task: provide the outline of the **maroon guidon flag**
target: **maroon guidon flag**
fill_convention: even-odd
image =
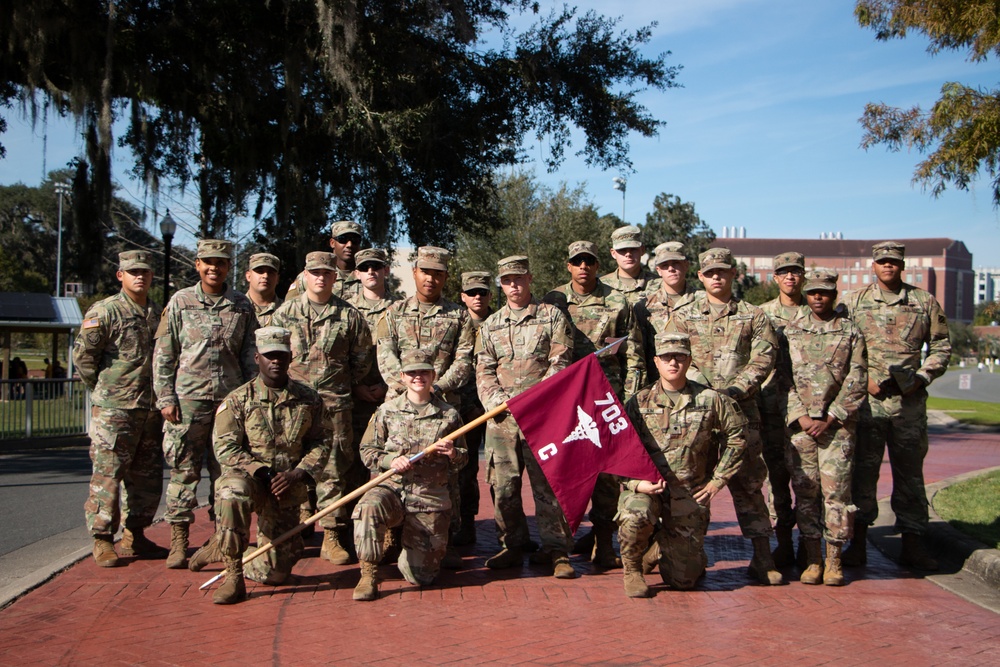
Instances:
[[[589,502],[599,473],[607,473],[655,482],[662,478],[612,389],[595,354],[590,354],[546,380],[508,400],[507,405],[554,492],[573,531],[577,528]]]

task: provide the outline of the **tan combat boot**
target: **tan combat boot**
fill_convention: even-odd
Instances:
[[[391,528],[386,531],[383,542],[383,555],[378,564],[383,566],[392,564],[397,562],[402,551],[401,538],[401,530],[398,528]]]
[[[787,527],[783,526],[775,528],[775,535],[777,539],[777,545],[772,554],[772,558],[777,568],[789,567],[795,563],[795,555],[792,537],[792,527]]]
[[[900,565],[923,571],[935,571],[939,569],[939,564],[928,552],[921,536],[914,533],[902,533],[902,546],[899,561]]]
[[[771,556],[769,538],[765,536],[752,538],[754,554],[748,568],[749,575],[765,585],[781,585],[785,583],[783,577],[775,567]]]
[[[217,532],[201,547],[195,553],[188,562],[188,569],[193,572],[199,572],[209,564],[223,562],[224,557],[218,544]]]
[[[613,545],[612,538],[614,527],[614,523],[602,521],[594,525],[595,543],[592,559],[594,565],[601,568],[609,569],[621,567],[622,563],[615,552]]]
[[[335,565],[346,565],[352,562],[351,555],[341,543],[340,536],[340,530],[332,528],[324,528],[324,537],[320,557]]]
[[[247,594],[243,570],[242,560],[240,556],[224,558],[225,566],[225,581],[213,595],[213,604],[235,604],[247,600]]]
[[[651,591],[644,578],[643,573],[642,561],[634,561],[623,558],[624,578],[624,587],[626,595],[630,598],[646,598],[651,597]]]
[[[166,560],[166,567],[169,569],[184,569],[187,565],[187,560],[186,551],[188,547],[189,535],[189,525],[186,523],[176,523],[171,525],[171,539],[170,550]]]
[[[118,564],[118,555],[115,551],[113,544],[113,537],[109,535],[94,535],[93,557],[98,566],[107,568],[114,567]]]
[[[564,552],[560,552],[552,551],[551,556],[553,567],[553,577],[561,579],[573,579],[578,576],[575,570],[570,563],[568,555]]]
[[[826,559],[823,577],[823,583],[828,586],[843,586],[845,583],[841,561],[841,545],[830,544],[829,541],[826,546]]]
[[[651,574],[658,566],[662,552],[657,533],[651,539],[651,542],[642,559],[642,570],[643,574]]]
[[[138,528],[131,530],[126,528],[123,532],[123,536],[119,546],[122,556],[129,557],[136,557],[142,559],[159,559],[167,557],[168,550],[156,544],[144,536],[144,528]]]
[[[508,568],[519,567],[523,565],[523,551],[519,548],[505,548],[485,562],[486,566],[491,569],[504,569]]]
[[[806,539],[805,544],[807,559],[807,566],[800,576],[800,582],[804,584],[813,585],[818,585],[823,583],[823,577],[824,573],[821,549],[821,542],[819,538]]]
[[[847,549],[843,550],[841,558],[841,562],[844,567],[857,567],[867,565],[867,538],[868,526],[855,520],[854,527],[854,535]]]
[[[361,578],[354,590],[353,595],[353,599],[359,601],[371,601],[375,600],[379,597],[378,582],[378,564],[368,561],[360,561]]]

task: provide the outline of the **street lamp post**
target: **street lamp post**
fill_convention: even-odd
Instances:
[[[164,243],[164,274],[163,305],[165,306],[169,299],[170,285],[170,271],[172,240],[176,230],[177,223],[171,216],[168,209],[164,217],[160,222],[160,228]]]
[[[55,192],[58,198],[58,234],[57,257],[57,270],[55,294],[56,297],[62,296],[61,291],[62,287],[61,282],[61,259],[62,243],[63,221],[63,198],[71,193],[71,187],[67,182],[54,183]]]
[[[623,177],[617,176],[612,179],[614,189],[621,191],[622,195],[622,222],[625,223],[625,200],[627,185],[627,180]]]

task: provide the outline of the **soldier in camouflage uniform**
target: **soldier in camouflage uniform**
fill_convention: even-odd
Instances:
[[[381,559],[386,530],[402,525],[402,550],[397,567],[409,583],[419,586],[431,585],[438,573],[446,548],[452,506],[448,486],[449,476],[456,474],[466,462],[467,451],[462,436],[449,441],[441,439],[463,426],[458,412],[432,393],[436,355],[431,349],[423,348],[403,351],[398,381],[405,386],[405,393],[383,404],[370,423],[362,442],[362,457],[371,470],[378,473],[392,470],[399,473],[365,493],[354,510],[355,545],[361,564],[362,576],[353,594],[355,600],[371,601],[378,597],[378,563]],[[431,446],[431,450],[419,461],[411,463],[408,458]]]
[[[611,236],[612,249],[611,254],[617,264],[616,270],[601,277],[601,282],[624,295],[630,306],[634,306],[647,291],[658,289],[658,276],[643,265],[642,258],[645,248],[639,227],[628,225],[615,229]]]
[[[147,297],[153,275],[152,255],[145,250],[119,253],[118,279],[123,287],[118,294],[93,304],[87,312],[74,345],[74,363],[83,382],[91,392],[92,414],[89,432],[91,442],[90,453],[93,469],[85,511],[87,527],[94,539],[93,557],[100,567],[113,567],[119,562],[112,541],[120,525],[123,505],[125,529],[121,545],[122,556],[165,557],[167,552],[144,536],[144,529],[152,523],[162,492],[162,418],[154,404],[152,364],[153,337],[159,323],[159,308]],[[125,495],[120,494],[120,484],[125,486]]]
[[[926,550],[922,541],[928,522],[928,505],[923,476],[923,461],[928,448],[926,405],[926,386],[946,371],[951,353],[947,320],[939,304],[932,294],[901,281],[905,265],[903,245],[892,241],[873,245],[873,268],[877,281],[861,290],[851,294],[846,299],[852,318],[865,336],[869,354],[868,407],[861,409],[853,484],[853,499],[858,508],[852,542],[843,559],[845,565],[865,565],[867,528],[877,517],[878,509],[876,492],[882,458],[887,446],[893,480],[891,505],[896,517],[896,527],[902,534],[901,564],[924,570],[937,570],[937,563]],[[929,349],[921,364],[921,351],[925,344]]]
[[[487,319],[479,330],[476,381],[483,409],[492,410],[516,395],[564,369],[572,362],[573,338],[569,320],[559,308],[534,300],[530,290],[532,279],[528,258],[524,256],[510,256],[498,261],[498,276],[507,299],[506,304]],[[485,445],[487,462],[487,480],[493,491],[495,516],[502,550],[486,562],[487,567],[497,569],[520,566],[529,541],[528,528],[522,504],[522,477],[526,467],[531,485],[542,548],[532,559],[551,562],[557,578],[576,578],[576,573],[569,561],[568,553],[572,545],[572,536],[566,519],[539,465],[512,416],[505,412],[487,422]]]
[[[769,504],[778,545],[772,554],[776,567],[787,567],[796,559],[791,535],[796,522],[792,505],[790,472],[786,466],[785,453],[790,444],[785,428],[783,403],[788,387],[778,387],[777,371],[787,365],[784,329],[787,323],[808,311],[802,292],[805,276],[805,256],[795,251],[782,253],[774,257],[772,266],[774,271],[773,279],[779,290],[778,297],[761,305],[760,308],[769,318],[779,343],[775,368],[765,381],[758,395],[758,405],[760,410],[764,460],[768,470]]]
[[[336,275],[333,285],[333,294],[341,299],[349,301],[361,292],[361,281],[354,271],[356,265],[355,256],[362,244],[362,228],[356,221],[339,221],[332,224],[329,245],[336,259],[335,264]],[[305,272],[301,272],[286,292],[286,300],[291,300],[302,294],[306,287],[305,278]]]
[[[567,269],[572,277],[570,282],[549,292],[543,302],[555,305],[567,315],[574,329],[574,359],[578,360],[606,346],[608,339],[628,337],[616,354],[600,355],[600,363],[612,387],[620,399],[627,399],[636,393],[643,384],[644,366],[642,337],[634,319],[632,309],[624,295],[612,289],[597,278],[598,261],[595,244],[587,241],[578,241],[569,245]],[[596,483],[589,517],[593,525],[594,545],[591,555],[595,564],[605,568],[618,567],[620,563],[614,551],[612,540],[615,527],[614,519],[620,490],[612,475],[601,474]],[[589,541],[580,540],[589,546]]]
[[[267,253],[258,253],[251,255],[245,277],[248,284],[248,290],[246,294],[253,304],[259,325],[263,327],[269,326],[272,315],[284,300],[276,295],[276,290],[280,268],[280,259],[274,255]]]
[[[307,495],[307,481],[316,478],[323,469],[330,447],[326,434],[323,400],[315,390],[290,378],[288,371],[291,358],[290,330],[271,326],[256,331],[258,377],[232,391],[219,407],[214,426],[214,452],[224,471],[216,486],[215,509],[217,520],[216,541],[226,564],[226,581],[212,597],[215,604],[241,603],[246,597],[244,577],[269,585],[279,585],[286,579],[304,549],[300,534],[243,566],[241,557],[248,548],[252,514],[257,513],[257,545],[261,546],[298,525],[298,507]]]
[[[825,269],[815,269],[806,274],[804,289],[810,309],[784,325],[787,350],[779,368],[779,385],[787,388],[786,422],[789,428],[790,446],[785,450],[795,496],[797,521],[805,542],[807,566],[799,579],[804,584],[844,585],[841,563],[841,548],[850,536],[855,508],[851,500],[851,482],[858,409],[866,399],[867,377],[867,356],[864,337],[856,325],[841,311],[835,311],[838,273]],[[820,545],[821,536],[827,540],[827,557],[824,569]]]
[[[742,466],[729,485],[737,516],[743,535],[752,541],[754,553],[749,569],[750,574],[763,584],[779,585],[784,583],[781,573],[775,568],[768,539],[773,531],[767,506],[761,490],[767,476],[767,470],[762,458],[760,419],[756,396],[760,386],[772,370],[775,364],[777,341],[768,317],[757,307],[733,297],[732,291],[735,269],[731,252],[725,248],[712,248],[699,255],[699,278],[705,288],[704,294],[673,310],[666,331],[685,333],[691,337],[692,360],[688,378],[707,385],[736,400],[747,419],[747,448]]]
[[[166,306],[157,331],[153,371],[157,405],[165,421],[163,446],[166,463],[170,468],[165,519],[171,524],[171,546],[166,565],[172,569],[185,568],[189,524],[193,522],[197,487],[206,458],[212,487],[221,472],[211,448],[212,426],[217,406],[233,389],[256,376],[254,332],[258,326],[251,300],[225,284],[231,265],[232,244],[226,240],[199,240],[196,263],[201,282],[177,292]]]
[[[691,362],[690,338],[685,334],[665,333],[655,336],[659,381],[643,389],[626,404],[626,411],[663,478],[655,484],[644,480],[623,480],[626,489],[620,498],[617,517],[625,576],[625,590],[628,597],[650,597],[650,591],[643,577],[643,557],[655,529],[662,528],[656,539],[661,546],[659,569],[664,583],[679,590],[690,590],[704,574],[708,562],[703,543],[709,526],[711,499],[728,483],[740,466],[745,448],[745,417],[732,399],[701,384],[687,381],[685,375]],[[715,433],[723,438],[721,452]]]
[[[318,508],[322,509],[365,483],[370,476],[353,445],[351,413],[353,388],[366,379],[372,364],[372,340],[368,325],[359,311],[334,294],[335,258],[332,253],[319,251],[307,254],[304,272],[306,285],[305,292],[285,302],[273,316],[272,323],[291,330],[292,361],[289,371],[292,378],[317,390],[322,397],[326,408],[331,449],[323,474],[316,481]],[[347,564],[354,559],[349,551],[351,543],[350,505],[340,508],[319,520],[325,534],[320,556],[337,565]]]

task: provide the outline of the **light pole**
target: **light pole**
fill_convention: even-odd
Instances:
[[[163,305],[165,306],[169,299],[170,285],[170,269],[172,240],[175,233],[177,225],[175,220],[171,216],[168,208],[166,214],[160,222],[160,228],[164,243],[164,274]]]
[[[614,189],[622,192],[622,222],[625,223],[625,198],[627,186],[627,180],[623,177],[617,176],[612,179]]]
[[[58,234],[57,257],[57,276],[55,294],[56,297],[62,296],[61,291],[61,255],[62,247],[63,217],[63,198],[71,193],[71,187],[67,182],[54,183],[55,192],[58,197]]]

